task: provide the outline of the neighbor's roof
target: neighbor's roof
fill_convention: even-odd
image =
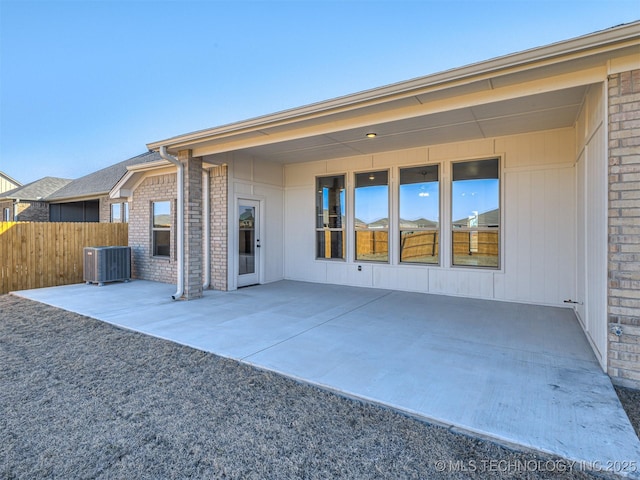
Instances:
[[[3,193],[0,198],[11,199],[35,201],[44,201],[50,195],[71,182],[73,180],[55,177],[45,177],[28,184]]]
[[[155,152],[147,152],[145,153],[102,169],[77,179],[50,195],[47,199],[48,201],[65,200],[75,198],[84,198],[92,196],[98,196],[107,194],[122,177],[127,171],[127,167],[134,165],[160,160],[161,158],[159,154]]]

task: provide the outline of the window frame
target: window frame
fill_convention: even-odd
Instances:
[[[391,168],[380,168],[353,172],[353,184],[352,188],[353,202],[353,223],[352,227],[353,237],[353,260],[356,264],[361,262],[391,265],[392,257],[392,247],[390,231],[392,224],[391,212],[392,208],[392,181]],[[386,211],[387,224],[386,228],[372,230],[368,228],[358,228],[356,221],[357,195],[357,183],[358,175],[373,174],[385,172],[387,180],[385,185],[387,189],[387,213]],[[384,231],[387,235],[387,256],[386,260],[367,259],[358,258],[358,231],[362,232],[371,231],[375,233],[377,231]]]
[[[315,220],[315,237],[314,242],[315,260],[320,261],[330,261],[347,262],[347,237],[348,211],[348,191],[347,172],[341,173],[322,175],[316,175],[315,178],[314,190],[316,199],[314,208]],[[322,221],[323,226],[318,226],[319,222],[318,219],[319,215],[318,202],[321,198],[324,203],[324,195],[319,196],[319,183],[320,179],[332,178],[335,177],[342,177],[344,194],[344,211],[342,227],[325,227]],[[336,232],[342,232],[342,257],[329,257],[319,255],[319,248],[318,235],[322,232]],[[320,209],[324,216],[324,206],[321,204]]]
[[[440,161],[436,163],[427,163],[419,165],[398,166],[397,205],[397,212],[398,216],[397,225],[397,237],[398,245],[396,249],[398,256],[398,265],[412,265],[430,267],[438,267],[442,265],[442,242],[443,192],[443,186],[442,177],[443,167]],[[402,207],[401,194],[401,189],[403,185],[411,185],[402,183],[402,171],[406,170],[422,168],[429,168],[436,167],[437,171],[438,197],[438,220],[436,229],[436,237],[433,247],[437,249],[437,261],[433,263],[417,261],[410,261],[402,260],[402,233],[405,231],[424,231],[429,232],[434,230],[434,228],[420,227],[410,228],[401,226],[402,218],[401,211]]]
[[[451,237],[449,241],[450,254],[449,259],[450,263],[449,267],[453,269],[469,269],[480,270],[501,271],[503,263],[503,191],[503,160],[501,156],[489,156],[491,157],[472,158],[453,161],[450,162],[450,179],[448,183],[449,190],[448,221],[448,231]],[[454,202],[454,165],[465,163],[488,161],[497,161],[497,176],[498,186],[497,190],[498,196],[498,222],[497,226],[478,226],[454,227],[455,220],[453,216]],[[488,232],[497,232],[497,265],[467,265],[454,263],[455,253],[454,240],[455,232],[467,232],[471,233]]]
[[[171,230],[173,223],[173,208],[171,200],[154,200],[150,202],[150,228],[151,232],[150,245],[150,253],[152,258],[165,259],[171,259],[171,249],[172,239]],[[161,203],[167,203],[169,207],[169,226],[156,226],[155,221],[156,214],[155,213],[155,204],[159,204]],[[168,232],[168,243],[160,245],[156,243],[157,236],[155,234],[161,232]],[[159,246],[163,246],[168,247],[168,253],[165,255],[156,253]]]

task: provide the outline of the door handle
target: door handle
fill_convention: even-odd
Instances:
[[[260,245],[260,240],[258,239],[256,240],[257,244],[256,247],[258,248],[262,247]]]

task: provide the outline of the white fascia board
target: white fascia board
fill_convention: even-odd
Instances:
[[[428,103],[405,106],[381,113],[377,112],[361,115],[354,119],[350,118],[332,121],[318,126],[299,128],[294,125],[289,129],[265,136],[248,139],[235,139],[231,137],[228,141],[207,145],[198,145],[194,144],[192,152],[195,157],[222,153],[236,149],[247,148],[294,140],[316,135],[328,134],[345,129],[363,128],[382,122],[400,121],[409,118],[434,114],[496,102],[509,100],[525,96],[545,93],[586,84],[598,83],[604,81],[607,71],[605,66],[574,73],[550,77],[542,81],[533,81],[475,92],[450,98],[439,99]]]
[[[124,198],[129,198],[140,183],[148,174],[159,175],[165,173],[171,173],[175,171],[175,167],[169,162],[165,160],[157,160],[159,161],[150,162],[127,167],[127,171],[125,174],[108,193],[111,199]]]
[[[396,97],[424,93],[436,87],[444,89],[466,82],[470,79],[479,80],[484,76],[513,73],[535,67],[548,65],[621,48],[636,45],[640,42],[640,21],[545,46],[508,55],[431,75],[368,90],[362,92],[275,113],[239,122],[194,132],[147,144],[148,150],[158,150],[162,145],[172,149],[188,148],[189,143],[200,141],[214,137],[222,137],[284,123],[289,123],[316,115],[321,115],[341,109],[346,110],[386,101]]]
[[[169,161],[161,159],[163,160],[158,160],[151,162],[144,163],[128,166],[127,169],[128,172],[137,171],[141,171],[152,170],[164,167],[171,165]]]
[[[78,201],[97,200],[101,197],[108,195],[109,191],[99,192],[89,194],[70,197],[64,197],[49,199],[45,200],[49,203],[69,203]]]

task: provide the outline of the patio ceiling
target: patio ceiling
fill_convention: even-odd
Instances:
[[[579,113],[588,86],[579,86],[570,88],[489,103],[388,121],[366,124],[293,139],[235,149],[256,158],[285,164],[376,153],[400,149],[485,138],[573,126]],[[277,127],[251,132],[256,141],[279,133]],[[428,99],[410,97],[417,104]],[[368,132],[374,132],[378,135],[374,138],[365,137]],[[313,120],[308,122],[307,128],[314,127]],[[412,100],[404,98],[401,102],[405,104]],[[335,124],[345,120],[337,117]],[[375,116],[374,110],[365,113]],[[252,139],[245,137],[245,141]]]

